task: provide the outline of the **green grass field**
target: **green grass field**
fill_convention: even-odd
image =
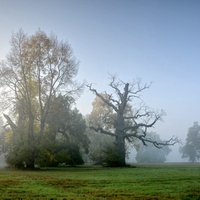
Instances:
[[[36,171],[25,171],[6,169],[0,169],[0,199],[71,199],[140,199],[180,199],[184,200],[195,199],[200,199],[200,164],[167,164],[155,165],[136,165],[136,167],[120,168],[85,167],[44,169]]]

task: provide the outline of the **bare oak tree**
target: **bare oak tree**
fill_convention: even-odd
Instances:
[[[103,134],[109,135],[115,137],[115,144],[117,153],[119,156],[118,166],[123,166],[126,164],[125,162],[126,146],[125,148],[126,141],[130,143],[134,141],[136,137],[146,146],[148,142],[153,144],[156,148],[161,148],[162,146],[173,145],[178,142],[178,139],[173,137],[168,140],[164,142],[155,141],[148,137],[147,130],[152,127],[160,120],[162,120],[162,116],[164,115],[164,111],[158,112],[152,111],[145,106],[141,106],[137,109],[133,107],[131,112],[130,109],[130,103],[135,99],[140,99],[141,92],[150,87],[151,86],[146,84],[142,85],[140,80],[137,80],[131,84],[120,81],[115,76],[111,76],[111,81],[108,85],[114,90],[114,94],[109,94],[103,95],[93,88],[92,84],[88,85],[89,89],[97,96],[108,106],[115,112],[116,116],[110,119],[108,114],[102,117],[105,124],[109,124],[110,126],[97,126],[91,125],[90,127],[94,130]],[[111,125],[113,126],[109,129],[105,127],[110,127]]]

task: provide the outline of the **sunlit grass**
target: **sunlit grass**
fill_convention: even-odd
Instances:
[[[136,167],[124,168],[113,168],[91,167],[85,167],[50,169],[44,169],[36,171],[4,170],[6,169],[0,169],[0,199],[184,199],[182,200],[191,199],[200,199],[200,164],[164,164],[162,165],[137,165]]]

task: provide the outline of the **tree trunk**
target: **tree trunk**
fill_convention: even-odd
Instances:
[[[126,151],[125,146],[125,142],[122,134],[119,133],[116,137],[116,147],[117,153],[119,157],[118,166],[125,166],[126,164],[125,159]]]
[[[119,161],[118,165],[120,166],[124,166],[126,165],[125,160],[126,151],[125,146],[124,131],[123,132],[124,128],[124,122],[123,115],[122,113],[124,112],[119,112],[118,114],[115,133],[116,137],[116,149],[119,156]]]
[[[35,165],[35,144],[34,129],[34,117],[31,111],[30,110],[29,117],[29,125],[28,132],[29,130],[28,137],[28,144],[29,144],[31,149],[31,153],[30,157],[29,162],[27,165],[27,168],[34,169]]]

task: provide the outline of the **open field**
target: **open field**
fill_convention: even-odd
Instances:
[[[195,199],[200,199],[200,164],[167,164],[155,165],[136,165],[136,167],[124,168],[113,168],[91,167],[85,167],[50,169],[44,169],[36,171],[24,171],[5,169],[0,169],[0,199],[79,199],[123,199],[180,199],[184,200]]]

